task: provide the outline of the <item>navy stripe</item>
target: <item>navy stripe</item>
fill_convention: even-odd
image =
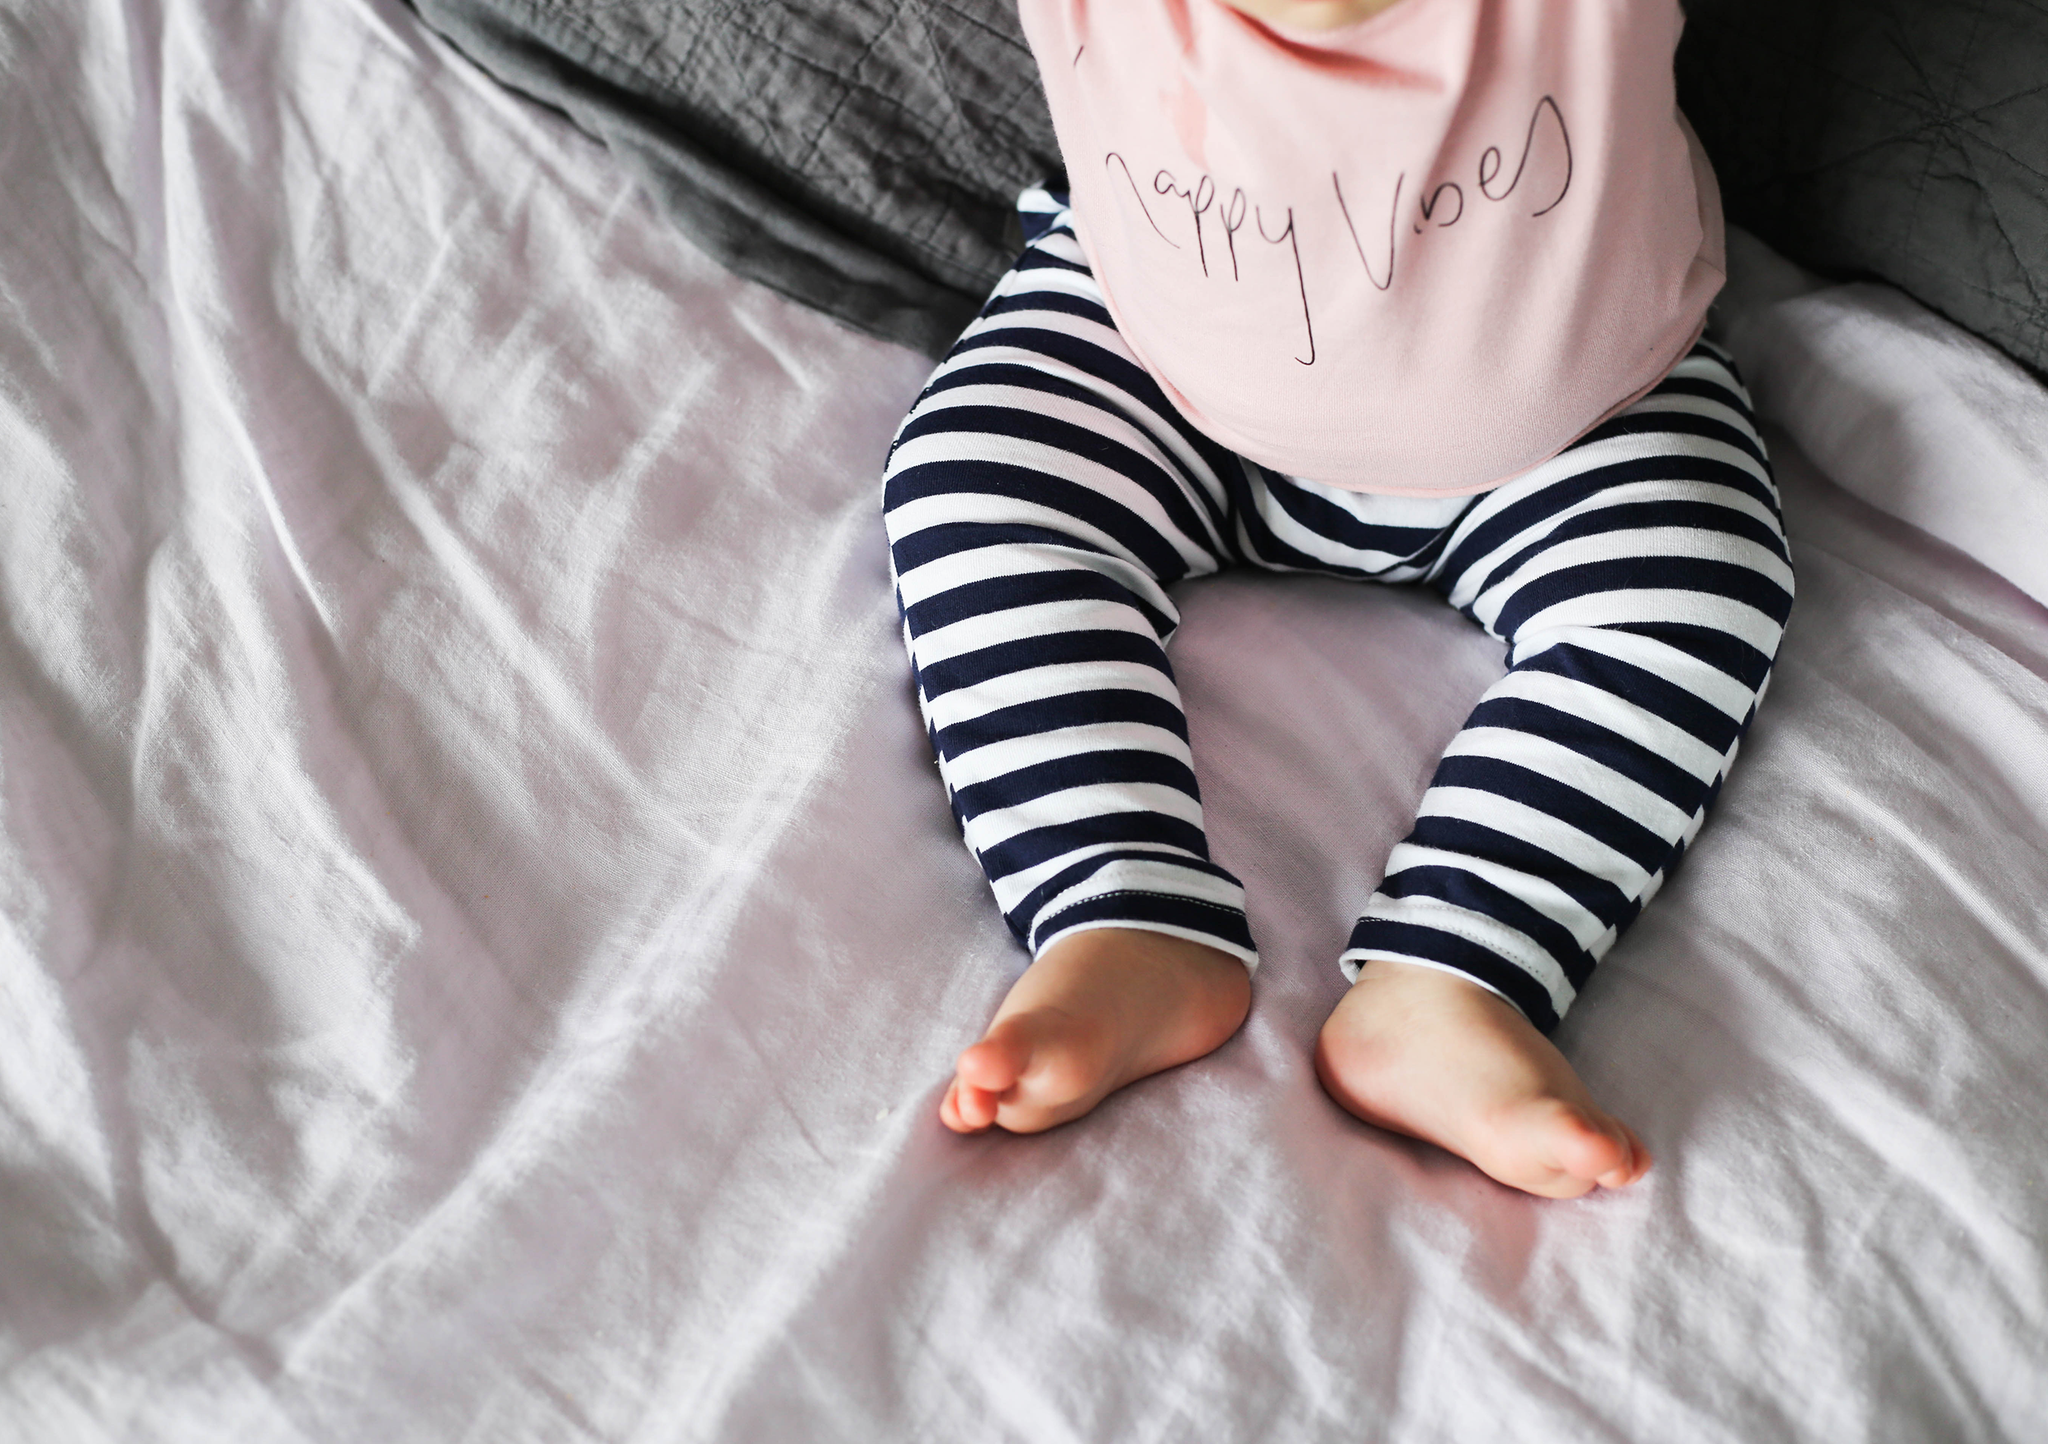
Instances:
[[[1495,727],[1529,734],[1562,745],[1641,785],[1688,814],[1699,808],[1709,783],[1660,754],[1593,721],[1532,700],[1503,695],[1480,702],[1466,722],[1466,727]]]
[[[1020,257],[1013,268],[1013,273],[1022,273],[1038,270],[1058,270],[1085,275],[1093,275],[1087,264],[1075,262],[1056,256],[1041,248],[1034,246]],[[1071,235],[1071,231],[1060,233]]]
[[[1124,861],[1162,863],[1229,882],[1236,881],[1227,871],[1208,859],[1156,849],[1114,848],[1092,854],[1061,870],[1036,887],[1011,909],[1010,918],[1024,920],[1028,931],[1029,921],[1056,898],[1072,889],[1107,866]]]
[[[1481,591],[1487,590],[1491,577],[1510,575],[1560,542],[1645,528],[1678,528],[1736,536],[1753,542],[1790,564],[1788,548],[1779,530],[1749,513],[1708,502],[1664,498],[1612,505],[1566,517],[1541,537],[1494,566]]]
[[[1243,912],[1204,900],[1179,896],[1126,890],[1109,893],[1083,900],[1039,922],[1032,937],[1047,937],[1083,922],[1135,923],[1149,921],[1206,933],[1250,951],[1255,945]]]
[[[1113,554],[1099,545],[1046,526],[1022,523],[968,522],[942,522],[908,534],[891,544],[891,555],[898,575],[906,574],[930,562],[974,550],[1010,546],[1035,547],[1105,557]]]
[[[1064,376],[1039,371],[1021,361],[990,358],[946,373],[927,386],[925,398],[963,387],[997,386],[1055,396],[1118,418],[1156,438],[1161,430],[1183,433],[1175,420],[1161,417],[1122,393],[1087,387]],[[1196,496],[1209,515],[1215,535],[1225,534],[1223,497],[1199,478],[1189,477],[1174,458],[1175,473],[1196,484]],[[1208,444],[1196,451],[1212,475],[1241,473],[1237,458]]]
[[[968,818],[1017,806],[1064,791],[1101,784],[1151,784],[1174,788],[1199,802],[1199,792],[1193,771],[1178,758],[1155,752],[1130,749],[1119,749],[1062,756],[1019,768],[983,782],[959,788],[954,795],[955,804]]]
[[[1569,861],[1533,843],[1466,819],[1439,815],[1419,816],[1406,841],[1444,853],[1481,857],[1556,886],[1608,926],[1616,926],[1630,906],[1630,897],[1611,881],[1594,876]]]
[[[1441,545],[1449,529],[1376,525],[1363,522],[1330,500],[1310,494],[1288,480],[1266,472],[1266,490],[1289,516],[1315,535],[1356,551],[1377,554],[1395,559],[1390,565],[1427,566],[1428,555]],[[1381,567],[1347,566],[1323,557],[1309,555],[1278,539],[1255,504],[1248,496],[1238,517],[1246,533],[1251,557],[1267,566],[1363,579],[1379,576]]]
[[[1346,950],[1421,957],[1459,970],[1490,985],[1516,1006],[1538,1030],[1548,1033],[1560,1022],[1547,992],[1533,977],[1495,952],[1459,935],[1415,924],[1369,917],[1357,921]]]
[[[1598,635],[1580,628],[1513,665],[1603,691],[1629,705],[1590,717],[1494,688],[1467,721],[1559,745],[1611,771],[1570,782],[1530,765],[1460,748],[1441,762],[1432,786],[1466,788],[1474,821],[1427,806],[1408,837],[1425,857],[1392,873],[1351,935],[1356,949],[1429,959],[1494,987],[1545,1029],[1557,1021],[1546,990],[1512,960],[1451,930],[1378,914],[1424,898],[1503,924],[1547,952],[1576,989],[1611,939],[1629,924],[1721,787],[1680,767],[1656,744],[1662,725],[1676,726],[1725,757],[1748,723],[1792,601],[1788,586],[1753,560],[1760,551],[1789,566],[1774,486],[1738,380],[1717,347],[1701,343],[1694,375],[1672,376],[1530,477],[1460,504],[1457,523],[1439,528],[1375,521],[1375,504],[1249,465],[1193,429],[1124,349],[1085,265],[1052,254],[1044,238],[1071,235],[1067,213],[1036,194],[1023,203],[1033,244],[899,431],[883,486],[897,576],[940,562],[983,574],[902,610],[925,706],[978,716],[928,731],[949,780],[961,755],[1024,737],[1036,759],[950,791],[951,803],[990,878],[1049,874],[1012,907],[1007,921],[1029,943],[1076,925],[1167,926],[1244,951],[1252,944],[1242,911],[1195,895],[1235,881],[1211,859],[1200,824],[1157,809],[1155,787],[1201,802],[1163,643],[1177,622],[1165,585],[1226,561],[1376,579],[1426,574],[1440,591],[1507,593],[1492,628],[1514,650],[1532,616],[1582,597],[1616,598],[1600,631],[1655,641],[1633,662],[1600,654]],[[1664,551],[1551,567],[1559,546],[1599,537]],[[1547,848],[1512,833],[1515,807],[1532,807],[1568,825]],[[1619,777],[1670,803],[1670,817],[1647,827],[1627,814]],[[958,623],[973,624],[972,650],[923,660],[921,638]],[[1724,598],[1756,609],[1758,643],[1714,624]],[[1117,888],[1117,867],[1140,858],[1163,864],[1156,887]],[[1589,465],[1594,442],[1619,436],[1649,454]],[[1750,704],[1735,718],[1695,688],[1746,688]],[[947,458],[902,465],[904,443],[923,440]],[[1522,900],[1528,888],[1555,887],[1558,918]],[[1618,853],[1643,873],[1623,885],[1602,875]],[[1099,465],[1136,506],[1110,499],[1090,476]],[[1018,462],[1020,440],[1044,448],[1044,468]],[[900,509],[914,500],[932,521],[907,530]],[[1133,729],[1110,745],[1088,728],[1109,722]],[[1053,631],[1027,608],[1064,602]],[[1075,667],[1087,667],[1102,685],[1077,686]],[[1060,896],[1089,895],[1051,916]]]
[[[1045,209],[1027,209],[1021,204],[1018,208],[1022,232],[1027,245],[1034,245],[1050,234],[1057,232],[1071,234],[1069,227],[1059,225],[1060,218],[1069,212],[1061,197],[1051,197],[1053,204]]]
[[[1752,413],[1747,398],[1731,384],[1704,378],[1674,376],[1668,376],[1653,389],[1651,396],[1684,395],[1719,403],[1746,417]]]
[[[1605,629],[1654,639],[1709,665],[1753,691],[1760,689],[1771,668],[1775,654],[1766,654],[1742,638],[1714,627],[1682,622],[1660,621],[1637,623],[1616,623]],[[1782,628],[1789,617],[1791,597],[1783,596],[1781,608],[1774,618]]]
[[[927,416],[906,426],[901,434],[905,443],[917,437],[955,433],[1029,441],[1114,471],[1144,490],[1165,512],[1175,531],[1184,536],[1201,536],[1204,518],[1188,500],[1186,482],[1163,456],[1148,455],[1102,433],[1065,420],[1009,407],[981,405],[956,405],[932,410]],[[914,466],[900,476],[924,470]]]
[[[1459,787],[1491,793],[1533,808],[1573,826],[1636,863],[1644,872],[1655,873],[1668,859],[1670,841],[1576,787],[1519,764],[1497,758],[1460,754],[1441,759],[1431,786]]]
[[[905,623],[916,637],[968,619],[1026,607],[1079,600],[1096,600],[1129,606],[1137,610],[1162,640],[1171,635],[1177,624],[1174,618],[1154,607],[1112,578],[1091,570],[1075,569],[991,577],[960,585],[917,602],[904,610]]]
[[[1317,573],[1353,579],[1368,579],[1376,574],[1365,566],[1347,567],[1337,562],[1309,555],[1279,540],[1255,506],[1245,506],[1237,515],[1246,543],[1246,558],[1270,568]]]
[[[1125,661],[1148,667],[1171,677],[1171,670],[1160,642],[1151,634],[1117,630],[1079,630],[1028,635],[924,665],[919,674],[928,701],[958,688],[1041,667],[1103,661]]]
[[[1385,881],[1379,891],[1392,898],[1428,897],[1501,921],[1528,936],[1556,961],[1575,988],[1583,984],[1595,965],[1567,928],[1519,898],[1471,872],[1452,866],[1419,866],[1406,869]]]
[[[1110,384],[1178,432],[1219,474],[1231,453],[1193,428],[1166,399],[1155,380],[1136,362],[1092,341],[1059,332],[1016,326],[1006,326],[980,331],[962,338],[948,358],[968,355],[980,350],[1009,347],[1025,349]]]
[[[1719,753],[1725,753],[1740,734],[1741,723],[1719,707],[1670,680],[1633,663],[1569,643],[1559,643],[1521,664],[1517,670],[1543,672],[1572,679],[1608,692],[1688,732]]]
[[[1317,536],[1359,552],[1378,552],[1410,562],[1428,547],[1440,541],[1447,527],[1400,526],[1368,523],[1329,498],[1307,490],[1289,478],[1267,473],[1267,490],[1291,519]]]
[[[941,761],[950,761],[980,747],[1006,740],[1099,723],[1130,723],[1158,727],[1187,741],[1185,718],[1176,704],[1146,691],[1101,689],[1043,697],[993,710],[978,717],[935,730]]]
[[[1559,480],[1497,510],[1486,511],[1483,519],[1458,541],[1443,563],[1443,577],[1437,585],[1448,592],[1450,579],[1525,532],[1608,489],[1639,482],[1712,484],[1738,492],[1762,504],[1772,516],[1778,515],[1778,501],[1769,488],[1746,469],[1732,463],[1686,453],[1633,458],[1593,468]]]
[[[1549,572],[1517,587],[1495,617],[1493,631],[1511,637],[1527,618],[1547,608],[1580,598],[1638,589],[1682,590],[1720,596],[1746,604],[1778,622],[1789,614],[1791,597],[1774,579],[1736,563],[1700,558],[1651,555],[1583,563]]]
[[[961,494],[1006,498],[1067,515],[1110,537],[1163,582],[1177,580],[1188,573],[1188,564],[1168,539],[1122,503],[1079,482],[1010,463],[981,459],[952,459],[909,466],[892,473],[885,487],[886,504],[894,509],[914,500]]]
[[[1724,421],[1689,411],[1665,411],[1647,405],[1655,396],[1644,398],[1643,411],[1633,408],[1606,421],[1573,444],[1578,447],[1624,436],[1655,435],[1684,435],[1726,444],[1744,452],[1760,463],[1767,461],[1762,448],[1750,434]]]
[[[1029,312],[1048,312],[1072,315],[1106,326],[1114,325],[1106,305],[1074,294],[1048,289],[1015,292],[994,298],[981,310],[981,317],[986,318]]]
[[[992,882],[1080,849],[1107,843],[1162,843],[1206,859],[1209,853],[1203,829],[1173,816],[1142,811],[1106,813],[1018,833],[978,853],[984,872]]]

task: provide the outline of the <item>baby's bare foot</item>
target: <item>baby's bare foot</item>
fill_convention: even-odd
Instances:
[[[975,1132],[995,1125],[1014,1132],[1039,1132],[1084,1114],[1114,1090],[1138,1079],[1210,1053],[1233,1034],[1248,1014],[1250,977],[1241,961],[1220,950],[1164,933],[1109,927],[1070,934],[1046,950],[1013,986],[982,1040],[962,1053],[940,1108],[941,1121],[956,1131]]]
[[[1562,1054],[1516,1010],[1494,994],[1454,974],[1414,965],[1375,959],[1323,1026],[1316,1053],[1317,1072],[1338,1103],[1367,1122],[1431,1142],[1463,1157],[1503,1184],[1554,1199],[1581,1196],[1597,1184],[1615,1189],[1635,1182],[1648,1171],[1652,1157],[1631,1129],[1599,1108]]]

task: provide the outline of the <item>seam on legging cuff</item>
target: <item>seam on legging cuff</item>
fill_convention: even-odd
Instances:
[[[1522,940],[1528,950],[1535,954],[1562,985],[1566,1002],[1577,993],[1561,964],[1545,949],[1518,929],[1473,910],[1435,897],[1420,896],[1398,899],[1398,910],[1375,908],[1370,901],[1359,921],[1381,918],[1391,922],[1406,921],[1402,913],[1412,911],[1435,915],[1426,923],[1497,954],[1538,983],[1555,1000],[1559,995],[1557,986],[1545,980],[1542,969],[1533,966],[1513,947],[1502,943],[1499,934]],[[1486,936],[1487,930],[1474,924],[1491,924],[1496,936]]]
[[[1457,905],[1426,897],[1402,898],[1390,909],[1376,896],[1359,919],[1360,925],[1379,920],[1392,924],[1410,922],[1455,936],[1495,956],[1525,976],[1545,995],[1557,1016],[1562,1017],[1578,993],[1556,958],[1517,930]],[[1361,959],[1376,955],[1375,949],[1348,949],[1340,957],[1340,967],[1355,957]],[[1533,966],[1520,954],[1531,950],[1548,968]],[[1491,937],[1475,923],[1493,922],[1498,932]],[[1356,981],[1356,964],[1345,968],[1346,975]],[[1506,941],[1509,937],[1522,940],[1521,948]],[[1456,964],[1446,958],[1444,965],[1456,968]],[[1554,975],[1555,983],[1545,976],[1546,971]]]
[[[1096,928],[1121,927],[1162,933],[1204,943],[1238,958],[1251,973],[1256,971],[1260,958],[1243,908],[1177,893],[1118,887],[1095,893],[1066,905],[1033,925],[1031,950],[1034,958],[1064,935]],[[1169,912],[1185,908],[1195,910],[1195,915],[1179,921],[1171,917],[1119,916],[1115,911],[1062,924],[1075,912],[1119,898],[1148,898],[1167,904]],[[1232,920],[1237,926],[1227,929],[1202,925],[1204,914]]]
[[[1348,950],[1339,957],[1339,965],[1349,979],[1355,983],[1365,964],[1374,961],[1385,960],[1452,974],[1489,992],[1521,1013],[1522,1009],[1507,993],[1489,981],[1453,964],[1418,954],[1409,954],[1382,948],[1358,948]]]

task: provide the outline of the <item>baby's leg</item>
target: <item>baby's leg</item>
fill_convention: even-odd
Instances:
[[[923,712],[956,816],[1010,926],[1035,956],[981,1042],[963,1054],[941,1112],[949,1127],[1037,1131],[1084,1112],[1117,1086],[1211,1051],[1235,1031],[1247,1010],[1254,951],[1238,882],[1209,859],[1184,717],[1163,645],[1178,620],[1166,583],[1213,570],[1226,558],[1223,493],[1214,470],[1233,460],[1188,432],[1118,338],[1062,213],[1047,202],[1031,247],[939,370],[900,431],[886,471],[885,509],[898,597]]]
[[[1652,896],[1702,824],[1764,690],[1792,600],[1793,583],[1775,487],[1741,387],[1717,350],[1703,344],[1649,396],[1537,471],[1485,496],[1456,526],[1432,578],[1452,602],[1509,644],[1509,666],[1446,752],[1408,838],[1397,846],[1343,958],[1357,983],[1323,1028],[1317,1066],[1332,1095],[1361,1118],[1445,1145],[1506,1184],[1557,1197],[1635,1181],[1649,1161],[1633,1133],[1599,1108],[1545,1034],[1556,1024],[1600,958]]]

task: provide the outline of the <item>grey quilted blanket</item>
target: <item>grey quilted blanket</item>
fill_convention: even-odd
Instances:
[[[557,107],[630,159],[675,221],[727,266],[868,331],[937,353],[949,343],[1009,259],[1008,206],[1017,189],[1057,168],[1057,149],[1011,0],[412,0],[424,17],[501,80]],[[1795,260],[1839,278],[1877,277],[1898,286],[2038,370],[2048,370],[2048,0],[1687,0],[1688,27],[1678,60],[1681,99],[1720,172],[1728,215]]]
[[[422,16],[499,79],[563,111],[633,163],[666,211],[706,250],[736,271],[870,332],[936,353],[955,337],[1012,257],[1010,205],[1018,189],[1059,169],[1057,146],[1011,0],[413,0]]]

